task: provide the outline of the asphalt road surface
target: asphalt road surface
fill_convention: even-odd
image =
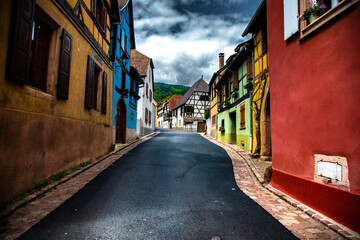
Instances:
[[[225,239],[298,239],[268,213],[247,196],[236,186],[231,160],[223,149],[208,141],[196,133],[187,133],[168,131],[163,130],[161,134],[145,142],[123,156],[89,183],[85,187],[20,237],[20,239],[173,239],[210,239],[215,236]]]

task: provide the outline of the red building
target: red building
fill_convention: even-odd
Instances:
[[[292,1],[267,1],[269,74],[271,78],[271,128],[273,169],[271,185],[297,199],[303,203],[360,233],[360,85],[360,9],[358,0],[322,1],[317,3],[326,5],[326,12],[311,24],[297,19],[296,15],[303,12],[308,6],[308,2],[304,0]]]

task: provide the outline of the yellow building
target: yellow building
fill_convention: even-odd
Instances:
[[[110,41],[110,15],[115,17],[118,12],[118,1],[102,0],[5,0],[0,2],[1,15],[0,62],[0,124],[1,128],[0,143],[0,185],[1,205],[32,188],[38,183],[58,172],[71,168],[80,163],[97,157],[107,152],[112,143],[111,121],[112,117],[112,84],[113,68],[109,57]]]
[[[225,71],[227,67],[224,63],[224,53],[219,53],[219,70],[213,74],[213,75],[209,83],[209,87],[210,105],[210,115],[211,121],[210,126],[210,136],[217,138],[217,124],[218,104],[218,94],[215,87],[218,81],[221,77],[222,75]]]
[[[253,128],[253,137],[252,144],[253,142],[252,153],[267,157],[271,157],[271,140],[270,117],[270,92],[268,68],[267,30],[266,13],[266,2],[263,1],[243,33],[243,37],[251,33],[253,40],[253,63],[254,67],[253,90],[251,94],[251,101],[253,112],[252,116]]]
[[[156,129],[158,127],[157,118],[157,109],[158,103],[153,97],[153,101],[152,99],[153,103],[153,106],[154,104],[155,110],[154,115],[155,121],[154,121]]]

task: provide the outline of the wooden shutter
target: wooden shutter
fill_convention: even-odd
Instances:
[[[35,8],[35,0],[17,0],[17,9],[15,22],[15,26],[13,30],[12,47],[8,64],[7,63],[8,71],[8,75],[9,79],[23,84],[29,84],[29,74],[31,59],[32,33],[33,23]]]
[[[101,23],[102,25],[103,30],[106,34],[107,24],[107,11],[105,5],[103,5],[103,13],[102,11],[103,20],[102,18],[103,22]]]
[[[286,40],[289,38],[299,30],[299,25],[297,17],[298,11],[298,1],[290,0],[285,0],[283,1],[284,5],[284,40]]]
[[[107,74],[104,70],[103,76],[102,93],[102,97],[101,112],[104,114],[106,114],[107,100]]]
[[[237,70],[233,70],[232,74],[233,73],[232,77],[233,75],[233,88],[234,90],[238,90],[239,88],[238,74],[238,70],[236,69]]]
[[[95,63],[93,59],[89,56],[88,57],[88,62],[87,75],[86,84],[85,103],[85,107],[90,109],[90,108],[94,107],[94,101],[93,103],[94,96],[95,92],[94,94],[95,88],[94,90],[95,76]]]
[[[148,111],[146,107],[145,112],[145,121],[147,124],[148,118]]]
[[[148,99],[148,83],[146,83],[146,96]]]
[[[60,56],[59,71],[58,81],[57,88],[57,95],[59,98],[68,99],[69,86],[70,72],[71,61],[72,43],[72,37],[64,28],[63,30],[62,43]]]
[[[151,111],[149,109],[149,126],[151,123]]]
[[[96,10],[97,4],[97,0],[91,0],[91,11],[96,18]]]
[[[247,58],[247,81],[251,81],[249,80],[251,79],[253,75],[252,70],[253,72],[252,67],[252,58],[253,57],[249,56]]]
[[[240,108],[240,128],[245,128],[245,105],[241,105]]]

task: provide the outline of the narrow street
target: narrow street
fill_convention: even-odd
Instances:
[[[118,160],[94,179],[76,194],[23,235],[19,239],[210,239],[215,236],[225,239],[296,239],[294,235],[244,193],[240,191],[235,182],[231,160],[223,149],[208,141],[198,134],[168,131],[162,130],[162,133],[132,150]]]

